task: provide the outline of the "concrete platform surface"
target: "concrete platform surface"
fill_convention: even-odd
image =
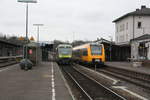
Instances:
[[[35,67],[31,70],[25,71],[20,69],[19,65],[14,65],[9,67],[1,68],[0,69],[0,100],[72,100],[72,97],[66,86],[66,84],[62,78],[59,68],[56,63],[50,62],[41,62],[43,63],[36,67]]]
[[[150,67],[143,67],[145,66],[138,67],[134,67],[132,66],[132,62],[105,62],[105,65],[112,67],[120,68],[129,70],[138,72],[146,74],[150,74]]]

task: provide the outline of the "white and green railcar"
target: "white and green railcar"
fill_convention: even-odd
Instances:
[[[56,55],[56,59],[58,64],[71,64],[72,60],[72,46],[68,44],[61,44],[57,46],[56,51],[57,52]]]

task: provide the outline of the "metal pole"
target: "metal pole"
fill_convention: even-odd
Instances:
[[[110,43],[110,49],[109,47],[110,51],[110,62],[112,59],[112,52],[111,54],[112,50],[112,38],[113,37],[109,36],[111,40]]]
[[[36,56],[36,64],[38,64],[38,53],[39,41],[39,26],[37,26],[37,43]]]
[[[26,52],[25,59],[27,62],[28,50],[27,46],[28,42],[28,3],[26,3]]]
[[[134,26],[135,20],[135,16],[133,14],[133,40],[134,42],[135,34],[135,24]]]
[[[39,25],[37,28],[37,41],[39,44]]]
[[[143,26],[143,34],[145,34],[145,28]]]
[[[33,24],[33,26],[37,26],[37,42],[36,55],[36,65],[38,61],[39,56],[38,58],[38,56],[39,46],[40,48],[39,43],[39,35],[40,31],[39,33],[40,29],[40,26],[43,26],[43,24]]]

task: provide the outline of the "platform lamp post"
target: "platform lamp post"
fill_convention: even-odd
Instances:
[[[25,50],[25,57],[24,57],[27,62],[28,51],[27,47],[28,41],[28,4],[31,3],[37,3],[37,1],[35,0],[18,0],[18,2],[22,3],[26,3],[26,37]],[[25,65],[27,68],[27,63]]]
[[[44,24],[33,24],[33,26],[37,26],[37,43],[36,56],[36,65],[38,61],[38,60],[37,57],[38,59],[38,55],[39,43],[39,38],[40,26],[44,26]]]

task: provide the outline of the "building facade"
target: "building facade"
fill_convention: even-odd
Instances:
[[[22,45],[19,45],[11,43],[7,41],[1,40],[0,38],[0,57],[5,56],[19,56],[23,54],[23,50]]]
[[[128,13],[120,17],[113,21],[115,24],[115,33],[116,43],[127,43],[132,39],[139,37],[145,34],[150,34],[150,8],[148,8],[145,6],[141,6],[141,8],[140,9],[136,9],[136,11]]]
[[[136,60],[150,60],[150,34],[146,34],[144,35],[143,35],[134,39],[131,40],[131,58],[135,59]]]

